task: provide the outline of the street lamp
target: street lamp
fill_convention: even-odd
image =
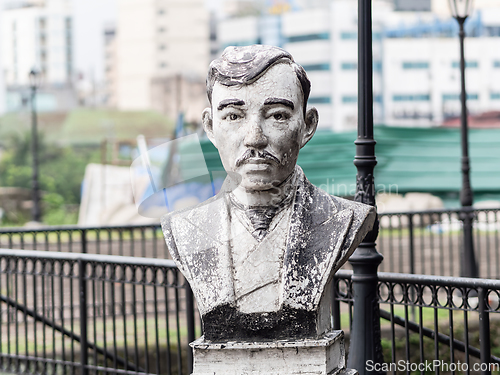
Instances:
[[[35,102],[37,89],[40,87],[41,81],[41,74],[33,68],[29,73],[29,77],[31,92],[32,124],[32,150],[33,162],[32,185],[32,199],[33,203],[32,212],[32,221],[37,222],[41,222],[40,195],[38,176],[38,145],[37,122],[37,118]]]
[[[353,306],[353,319],[348,362],[347,366],[357,370],[360,375],[379,373],[379,371],[369,371],[368,362],[380,365],[384,363],[380,332],[380,311],[377,292],[378,279],[377,270],[384,257],[376,249],[376,241],[379,225],[377,219],[373,229],[368,234],[349,259],[353,269],[352,280]],[[355,142],[356,150],[354,163],[357,169],[355,201],[375,206],[375,191],[374,170],[376,164],[374,131],[373,126],[373,65],[372,42],[372,0],[358,0],[358,136]],[[341,329],[338,322],[336,329]]]
[[[465,81],[465,66],[464,41],[465,37],[464,24],[472,9],[472,0],[449,0],[450,9],[453,17],[457,20],[460,28],[459,34],[460,44],[461,95],[461,134],[462,164],[461,168],[462,174],[462,188],[460,194],[460,200],[462,208],[460,218],[463,222],[463,239],[461,275],[465,277],[478,277],[478,270],[474,253],[473,234],[473,220],[474,214],[472,209],[473,199],[473,195],[470,183],[470,167],[468,151],[468,130]]]

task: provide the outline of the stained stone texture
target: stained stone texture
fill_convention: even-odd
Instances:
[[[290,216],[281,272],[279,294],[280,308],[277,312],[272,306],[268,312],[245,313],[238,310],[235,298],[231,253],[232,241],[230,229],[230,210],[224,197],[227,193],[223,192],[200,206],[187,211],[175,213],[162,219],[162,227],[171,255],[192,287],[202,316],[205,338],[209,340],[294,338],[315,337],[331,329],[329,309],[331,293],[324,293],[330,287],[333,274],[345,261],[371,228],[375,215],[372,207],[329,195],[309,183],[298,166],[295,172],[300,176]],[[249,268],[247,272],[258,272]]]
[[[162,218],[162,228],[171,256],[192,287],[202,318],[205,342],[211,342],[316,339],[333,330],[330,310],[333,275],[345,262],[372,227],[376,216],[373,207],[329,195],[310,183],[296,163],[299,151],[314,135],[319,118],[315,108],[305,108],[311,85],[303,68],[296,64],[289,53],[277,47],[263,46],[228,47],[220,58],[211,63],[207,80],[207,90],[211,107],[203,110],[202,121],[207,135],[217,148],[228,176],[220,192],[214,197],[193,208],[170,213]]]
[[[270,342],[249,342],[233,341],[222,344],[216,344],[199,339],[191,344],[194,351],[194,366],[193,375],[243,375],[248,374],[271,375],[325,375],[338,374],[345,369],[345,355],[342,331],[334,331],[316,340],[286,340]]]

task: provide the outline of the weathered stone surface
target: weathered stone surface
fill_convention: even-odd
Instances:
[[[373,207],[328,195],[311,184],[296,163],[299,151],[313,136],[318,122],[318,114],[315,108],[306,109],[310,86],[305,72],[285,50],[267,46],[229,47],[222,56],[211,64],[207,81],[207,90],[211,106],[203,111],[202,120],[206,133],[218,150],[228,176],[219,194],[196,207],[164,216],[162,226],[169,251],[193,289],[203,321],[205,340],[213,342],[316,338],[332,330],[330,307],[332,277],[371,229],[376,215]]]
[[[316,340],[285,340],[270,342],[264,342],[260,341],[250,342],[233,341],[222,344],[216,344],[199,339],[192,343],[195,358],[193,375],[244,375],[248,374],[271,375],[329,375],[338,374],[345,369],[345,355],[342,331],[333,331]]]
[[[329,298],[323,291],[336,270],[342,265],[370,229],[375,214],[371,207],[328,195],[308,182],[298,166],[296,173],[300,176],[288,230],[280,279],[280,311],[271,308],[266,312],[245,314],[238,311],[235,298],[231,252],[230,212],[223,192],[208,203],[188,211],[175,213],[162,219],[163,229],[171,255],[192,286],[202,316],[206,338],[213,340],[254,338],[264,334],[267,339],[289,337],[315,337],[332,327],[324,327],[319,332],[318,311],[323,297]],[[257,272],[249,268],[247,272]]]

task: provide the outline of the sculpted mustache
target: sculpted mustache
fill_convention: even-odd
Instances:
[[[248,159],[256,157],[265,159],[273,161],[277,163],[277,164],[281,164],[278,158],[267,151],[263,150],[261,151],[252,149],[248,149],[241,157],[237,159],[236,163],[236,167],[238,167],[242,164]]]

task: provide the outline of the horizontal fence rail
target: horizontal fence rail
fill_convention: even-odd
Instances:
[[[187,344],[195,338],[195,327],[193,297],[189,286],[171,260],[138,258],[100,255],[0,249],[0,371],[30,374],[188,374],[192,368],[192,353]]]
[[[389,213],[380,214],[380,234],[377,241],[378,251],[383,254],[385,259],[380,266],[380,271],[391,272],[451,276],[460,276],[460,249],[462,245],[462,223],[459,219],[461,209],[455,210],[439,210],[415,212]],[[40,228],[0,228],[0,248],[19,249],[29,249],[49,251],[142,257],[170,259],[162,234],[160,225],[124,225],[120,226],[92,227],[66,226]],[[500,279],[500,209],[475,209],[474,230],[475,252],[481,278]]]
[[[168,252],[163,236],[160,225],[129,225],[96,227],[70,226],[55,226],[36,228],[0,228],[0,248],[40,250],[45,251],[80,253],[127,256],[169,259]]]
[[[384,255],[384,260],[379,268],[380,271],[402,273],[449,276],[460,276],[460,254],[463,240],[462,223],[459,219],[461,210],[438,210],[415,212],[389,213],[379,214],[380,224],[380,232],[377,242],[378,251]],[[500,278],[500,209],[475,209],[474,214],[473,235],[476,258],[480,277],[492,279]]]
[[[387,373],[394,374],[426,373],[445,374],[483,374],[500,373],[500,344],[498,340],[500,329],[500,280],[492,280],[392,273],[380,272],[378,276],[378,296],[380,307],[382,342]],[[352,321],[352,305],[353,301],[351,271],[340,270],[335,277],[335,296],[333,308],[336,328],[349,332]],[[428,367],[416,367],[421,363]],[[411,364],[404,367],[404,363]]]

